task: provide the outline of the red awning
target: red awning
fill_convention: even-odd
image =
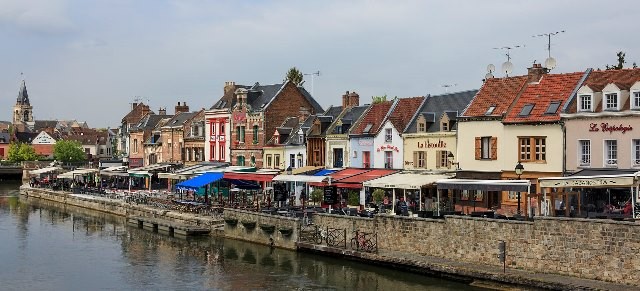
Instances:
[[[278,174],[276,173],[266,173],[244,172],[225,172],[223,178],[226,179],[232,179],[249,181],[266,182],[271,182],[273,178]]]
[[[339,183],[335,183],[338,188],[362,188],[363,184],[361,183],[371,180],[375,179],[392,174],[397,172],[397,170],[385,169],[374,169],[355,175],[339,180]]]
[[[331,177],[331,181],[332,183],[340,181],[345,178],[364,173],[369,171],[371,170],[366,169],[348,168],[330,174],[327,176]],[[329,185],[325,182],[321,182],[323,183],[309,183],[310,186],[320,187]]]

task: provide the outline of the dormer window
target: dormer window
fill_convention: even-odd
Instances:
[[[425,132],[426,130],[426,126],[425,122],[419,122],[418,125],[418,132]]]
[[[592,111],[592,95],[588,95],[584,94],[586,95],[580,95],[579,98],[579,111]]]
[[[603,109],[608,110],[619,110],[618,105],[619,105],[618,98],[618,94],[616,93],[608,93],[606,94],[605,95],[605,103],[604,101],[605,108]]]
[[[496,107],[497,106],[493,105],[489,107],[485,113],[485,115],[491,115],[495,109]]]
[[[304,142],[304,134],[299,134],[298,137],[298,142],[299,144],[303,144]]]
[[[632,98],[633,98],[631,103],[632,105],[632,109],[640,109],[640,91],[634,91],[636,92],[632,92]]]
[[[449,123],[447,122],[442,122],[442,131],[449,131]]]

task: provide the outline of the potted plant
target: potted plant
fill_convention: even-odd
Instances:
[[[311,199],[314,203],[316,206],[318,202],[322,200],[323,196],[323,192],[322,189],[318,188],[315,188],[311,193]]]
[[[348,194],[348,205],[353,206],[359,206],[360,204],[360,193],[359,193],[355,191],[350,191]]]
[[[377,188],[379,189],[374,190],[372,194],[372,197],[375,203],[375,204],[379,206],[382,202],[384,198],[384,194],[385,194],[383,189]]]

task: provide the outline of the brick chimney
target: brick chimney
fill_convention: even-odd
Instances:
[[[235,85],[236,85],[234,81],[226,81],[224,84],[224,94],[225,96],[228,92],[236,90],[235,89]]]
[[[183,112],[189,112],[189,106],[185,103],[187,102],[178,102],[178,103],[175,107],[175,114],[177,114]]]
[[[346,92],[342,97],[342,105],[343,109],[352,107],[359,106],[359,96],[356,92],[352,92],[346,91]]]
[[[158,111],[158,115],[166,115],[166,107],[164,108],[160,107]]]
[[[131,105],[131,110],[132,110],[139,104],[136,102],[132,102]]]
[[[528,69],[528,83],[539,82],[540,80],[543,76],[544,75],[548,73],[548,69],[544,68],[539,64],[534,63],[532,67]]]

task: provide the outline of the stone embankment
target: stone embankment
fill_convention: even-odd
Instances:
[[[299,231],[300,219],[288,217],[278,216],[256,212],[233,209],[225,209],[224,213],[225,227],[224,235],[229,238],[277,247],[286,249],[295,250]]]
[[[454,216],[448,216],[442,220],[379,215],[372,219],[322,214],[313,219],[318,228],[344,229],[347,235],[355,231],[376,233],[377,253],[364,253],[352,254],[338,248],[328,246],[324,243],[318,244],[303,243],[298,246],[308,250],[351,256],[361,260],[371,261],[393,266],[399,266],[427,273],[444,274],[552,289],[568,289],[635,290],[640,284],[640,223],[605,220],[595,220],[540,217],[528,222]],[[498,257],[498,244],[501,240],[506,242],[506,273],[502,273],[502,264]]]
[[[74,195],[67,192],[36,188],[23,187],[20,192],[28,198],[36,198],[89,209],[126,217],[150,217],[165,220],[174,221],[180,224],[207,227],[211,229],[213,234],[216,229],[223,227],[223,222],[221,218],[200,215],[160,209],[140,204],[130,203],[121,200],[79,195]]]

